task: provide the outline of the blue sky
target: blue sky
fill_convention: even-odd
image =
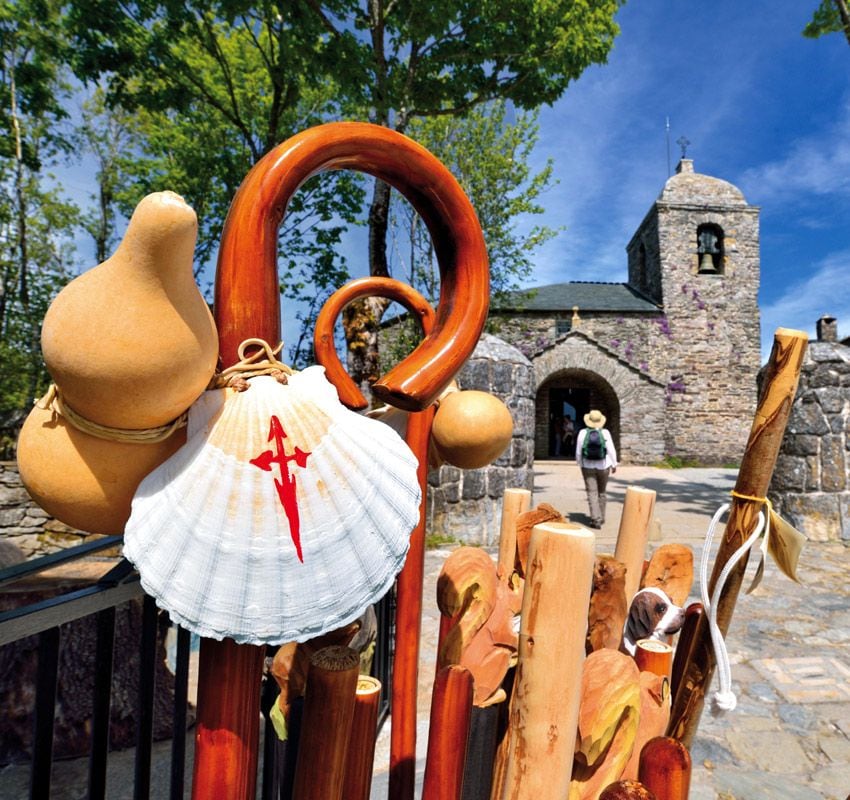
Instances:
[[[668,177],[665,119],[670,119],[670,164],[674,168],[681,150],[674,142],[684,134],[696,170],[737,184],[750,204],[761,206],[761,267],[762,352],[766,358],[776,326],[799,328],[814,336],[814,321],[826,312],[838,318],[840,336],[850,335],[850,228],[845,224],[850,208],[850,45],[837,33],[813,41],[800,34],[819,0],[629,0],[617,15],[621,30],[607,64],[588,69],[553,106],[540,110],[540,137],[531,162],[540,169],[552,157],[558,184],[542,198],[547,213],[534,221],[565,229],[536,253],[536,271],[530,286],[570,280],[626,280],[626,245]],[[361,228],[345,245],[354,274],[365,270],[365,235]],[[81,194],[89,192],[90,170],[84,165],[65,173],[66,188]],[[287,345],[295,340],[294,309],[284,307],[284,335]]]
[[[668,177],[665,120],[670,119],[671,163],[674,167],[681,152],[675,141],[684,134],[696,171],[728,180],[742,189],[748,202],[761,207],[761,293],[763,353],[767,355],[776,326],[799,328],[814,336],[814,321],[826,312],[838,318],[840,335],[850,335],[850,231],[846,223],[850,202],[850,45],[837,33],[812,41],[800,35],[818,1],[762,1],[632,0],[617,15],[621,30],[607,64],[589,69],[554,106],[540,111],[540,140],[533,156],[540,166],[551,156],[560,184],[545,196],[546,223],[566,229],[539,251],[533,285],[568,280],[626,280],[625,246]]]

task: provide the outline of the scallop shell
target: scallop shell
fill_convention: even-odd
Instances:
[[[244,393],[227,389],[205,392],[189,411],[187,444],[142,481],[133,500],[131,515],[125,529],[124,555],[138,567],[143,587],[178,623],[203,636],[252,643],[302,642],[352,621],[388,590],[404,563],[411,531],[419,519],[420,488],[417,479],[417,460],[402,439],[388,426],[345,409],[321,368],[317,366],[292,374],[286,386],[267,376],[253,378]]]

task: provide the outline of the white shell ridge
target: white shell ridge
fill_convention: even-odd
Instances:
[[[228,389],[205,392],[189,411],[187,444],[143,480],[135,495],[124,538],[124,555],[138,567],[144,589],[180,624],[201,635],[218,639],[229,637],[241,643],[276,643],[307,640],[352,621],[388,590],[404,563],[411,531],[418,521],[421,493],[417,477],[417,460],[402,439],[390,427],[344,408],[320,367],[311,367],[291,375],[285,386],[269,376],[254,377],[244,393]]]

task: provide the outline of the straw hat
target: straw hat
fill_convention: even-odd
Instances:
[[[604,427],[606,422],[606,418],[598,409],[593,409],[583,417],[585,425],[591,428],[600,429]]]

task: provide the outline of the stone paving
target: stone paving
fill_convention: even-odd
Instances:
[[[738,704],[736,710],[714,718],[706,707],[691,752],[694,765],[691,800],[844,800],[850,796],[850,547],[841,543],[810,543],[802,554],[799,572],[802,584],[794,584],[769,563],[761,586],[751,595],[740,594],[727,641]],[[658,492],[650,547],[667,540],[691,544],[698,559],[707,525],[716,508],[727,500],[737,474],[735,470],[707,469],[666,470],[640,467],[621,467],[610,481],[607,521],[597,535],[597,551],[613,552],[626,486],[639,485]],[[445,547],[427,552],[423,644],[420,675],[418,778],[423,777],[431,683],[434,675],[438,616],[433,591],[442,563],[452,548]],[[568,462],[537,462],[534,503],[549,502],[573,521],[586,524],[589,520],[581,481],[576,467]],[[389,729],[386,725],[379,741],[372,797],[386,797]],[[755,569],[753,556],[747,576]]]

